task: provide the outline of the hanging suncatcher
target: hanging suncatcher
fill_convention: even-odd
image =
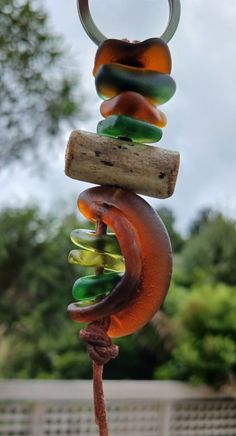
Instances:
[[[171,76],[171,55],[167,44],[174,34],[178,25],[180,16],[180,0],[169,0],[170,13],[167,28],[160,38],[152,38],[141,42],[106,38],[96,26],[91,17],[88,0],[77,0],[80,18],[85,30],[98,47],[95,59],[93,72],[97,93],[103,101],[100,108],[103,119],[98,124],[96,134],[77,130],[71,133],[66,152],[66,175],[72,178],[100,185],[89,189],[79,195],[78,206],[83,215],[95,224],[95,230],[80,229],[71,231],[71,239],[78,248],[69,253],[69,262],[95,268],[95,274],[77,279],[72,291],[75,302],[69,305],[68,312],[72,320],[78,323],[89,323],[87,327],[80,331],[81,338],[87,342],[88,353],[93,361],[95,418],[99,428],[100,436],[108,436],[108,431],[102,383],[103,365],[118,355],[118,347],[112,343],[112,338],[122,337],[133,333],[150,321],[163,302],[169,287],[172,269],[172,258],[170,241],[164,225],[158,215],[147,202],[136,193],[163,199],[173,195],[179,166],[179,152],[164,150],[150,144],[161,140],[163,127],[167,124],[166,115],[158,108],[173,97],[176,89],[175,82]],[[107,233],[107,227],[113,230]]]

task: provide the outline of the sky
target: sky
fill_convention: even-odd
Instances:
[[[181,19],[177,32],[169,44],[173,64],[172,75],[177,85],[177,91],[174,98],[160,108],[167,114],[168,122],[162,140],[157,146],[181,152],[181,164],[174,195],[166,200],[145,199],[155,207],[165,206],[172,208],[176,216],[178,229],[185,232],[191,221],[200,209],[208,206],[218,209],[231,216],[236,217],[236,146],[235,142],[236,118],[236,0],[219,1],[213,0],[183,0]],[[61,205],[72,213],[75,209],[77,196],[88,184],[69,179],[64,174],[64,149],[61,143],[57,154],[47,173],[41,178],[20,168],[14,169],[14,174],[6,172],[0,176],[0,183],[5,189],[0,191],[0,199],[4,205],[23,204],[38,202],[47,209]],[[109,37],[141,40],[160,35],[166,26],[168,14],[168,0],[90,0],[89,4],[94,21],[104,34]],[[72,61],[76,59],[83,92],[89,103],[88,108],[89,122],[78,120],[77,128],[94,132],[100,119],[99,108],[100,101],[96,94],[92,72],[96,46],[89,38],[80,23],[77,13],[75,0],[42,0],[50,16],[50,21],[53,29],[64,37],[66,49],[70,54]],[[65,145],[70,132],[66,132],[64,140]]]

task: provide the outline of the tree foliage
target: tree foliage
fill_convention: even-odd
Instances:
[[[75,92],[77,81],[67,67],[65,51],[62,47],[62,40],[53,34],[49,27],[48,18],[39,0],[2,0],[0,12],[0,127],[1,131],[0,146],[0,161],[2,166],[23,158],[25,156],[37,151],[44,141],[48,144],[52,141],[52,137],[58,134],[63,121],[71,121],[75,115],[79,113],[79,107],[76,101]]]
[[[211,214],[211,218],[208,217],[208,220],[200,226],[198,233],[189,240],[183,252],[183,256],[184,274],[186,279],[189,284],[193,284],[199,281],[212,281],[216,283],[221,282],[235,286],[236,284],[236,271],[235,267],[236,251],[236,225],[233,220],[225,217],[219,213],[217,214]]]
[[[35,377],[39,374],[44,375],[50,374],[55,359],[60,368],[60,355],[61,349],[65,348],[68,342],[77,347],[76,342],[75,325],[68,325],[65,310],[70,300],[70,284],[73,280],[75,272],[73,268],[67,264],[67,253],[70,246],[69,241],[61,227],[57,228],[55,220],[49,217],[42,219],[37,209],[28,209],[24,210],[6,210],[1,214],[0,223],[1,232],[0,237],[0,280],[1,305],[0,309],[1,329],[1,357],[0,361],[1,375],[5,377],[20,376]],[[67,351],[64,358],[67,359]]]
[[[190,292],[184,292],[176,287],[175,292],[176,294],[174,302],[170,296],[166,303],[166,310],[172,312],[172,321],[174,336],[174,345],[169,357],[169,361],[162,366],[158,367],[155,374],[157,378],[166,379],[175,379],[194,382],[192,383],[206,383],[217,387],[229,380],[236,370],[236,288],[232,288],[225,285],[217,285],[215,288],[208,285],[202,285],[201,287],[195,288]]]
[[[183,248],[184,244],[184,240],[180,233],[176,230],[175,225],[175,217],[173,211],[168,208],[164,207],[162,207],[157,210],[157,211],[164,223],[168,232],[170,239],[172,247],[174,253],[179,253]]]
[[[211,221],[215,215],[216,214],[212,209],[208,208],[203,208],[205,209],[200,210],[197,215],[195,219],[193,221],[190,226],[190,234],[191,236],[198,235],[203,227]]]

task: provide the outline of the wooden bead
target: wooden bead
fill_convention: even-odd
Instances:
[[[140,194],[158,198],[168,198],[173,194],[178,173],[179,165],[179,153],[151,146],[101,136],[91,133],[77,130],[71,133],[66,152],[65,173],[71,178],[96,184],[114,186],[133,191]]]

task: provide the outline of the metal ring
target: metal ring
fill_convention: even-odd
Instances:
[[[108,38],[101,33],[95,24],[91,16],[89,6],[89,0],[77,0],[77,4],[79,16],[82,24],[86,32],[95,44],[99,45],[102,42]],[[181,8],[180,4],[180,0],[168,0],[169,4],[169,19],[167,27],[163,34],[159,37],[165,42],[168,43],[175,33],[179,23],[180,17]]]

